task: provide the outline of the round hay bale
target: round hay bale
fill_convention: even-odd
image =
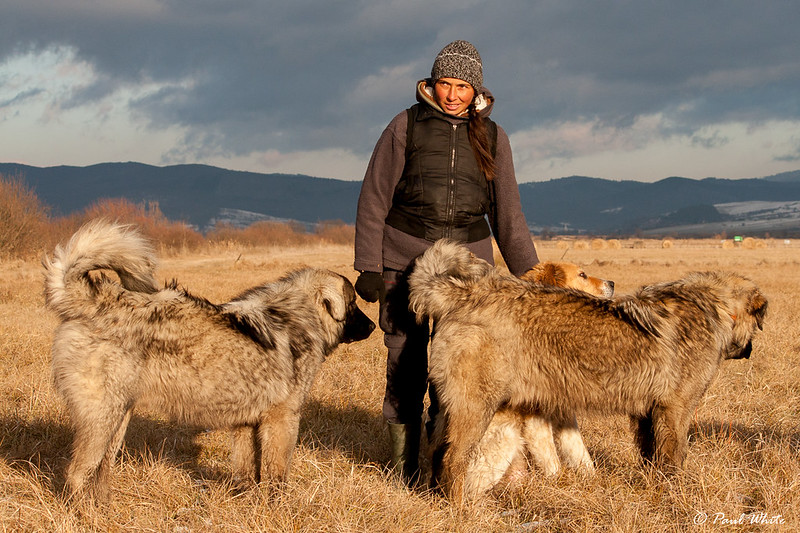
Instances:
[[[764,240],[760,239],[756,239],[755,242],[755,248],[758,249],[764,249],[768,247],[768,243]]]
[[[569,242],[561,240],[556,243],[556,248],[560,250],[567,250],[571,247],[570,246]]]
[[[589,242],[585,240],[579,240],[574,242],[574,249],[579,250],[586,250],[590,248]]]
[[[733,249],[735,246],[733,241],[731,240],[723,240],[721,243],[722,248],[725,249]]]
[[[617,239],[611,239],[607,241],[607,244],[610,249],[621,249],[622,247],[621,241]]]
[[[673,241],[666,239],[662,241],[661,245],[662,249],[671,249],[673,246]]]
[[[742,247],[746,249],[755,249],[756,247],[756,239],[755,239],[751,237],[747,237],[743,239],[742,243]]]
[[[601,250],[606,248],[606,242],[602,239],[596,238],[591,241],[591,249],[596,250]]]

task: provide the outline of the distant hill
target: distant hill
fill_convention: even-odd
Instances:
[[[800,174],[799,170],[762,178],[731,180],[712,178],[697,180],[674,177],[651,183],[609,180],[577,176],[520,184],[520,196],[527,221],[534,232],[604,235],[640,235],[709,236],[723,232],[753,234],[800,235]],[[234,171],[205,165],[180,165],[160,167],[135,163],[106,163],[84,167],[59,166],[43,168],[10,163],[0,163],[0,174],[23,179],[56,214],[65,214],[82,209],[103,198],[125,198],[133,202],[157,201],[163,213],[171,219],[185,221],[204,231],[218,220],[243,225],[262,219],[294,220],[308,224],[336,220],[352,224],[355,220],[356,206],[361,183],[301,175],[267,174]]]
[[[673,177],[651,183],[628,181],[614,181],[584,177],[568,177],[545,182],[525,183],[520,185],[521,199],[528,223],[544,230],[567,232],[583,232],[599,234],[660,234],[707,235],[749,227],[748,222],[755,211],[759,211],[759,218],[762,222],[757,231],[785,234],[790,231],[800,235],[800,211],[795,204],[800,200],[800,171],[768,178],[731,180],[712,178],[697,180]],[[732,203],[753,203],[754,210],[740,209],[734,214],[723,206]],[[774,224],[763,224],[763,220],[772,220]]]
[[[61,166],[44,168],[13,164],[0,164],[0,174],[7,176],[19,176],[33,189],[44,203],[54,208],[59,215],[82,209],[103,198],[125,198],[134,202],[157,201],[163,213],[170,219],[185,221],[203,230],[214,219],[220,220],[220,210],[225,208],[269,215],[274,218],[313,222],[332,220],[353,221],[360,183],[300,175],[268,174],[235,171],[204,165],[180,165],[160,167],[136,163],[105,163],[84,167]]]
[[[764,177],[763,179],[768,181],[791,182],[796,182],[800,181],[800,170],[796,170],[798,171],[787,172]]]

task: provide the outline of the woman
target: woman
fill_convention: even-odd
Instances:
[[[378,140],[363,181],[357,211],[354,268],[361,272],[354,288],[369,303],[380,299],[380,323],[388,350],[386,390],[382,412],[389,425],[392,448],[391,466],[409,483],[416,479],[424,397],[427,389],[427,346],[429,335],[427,324],[418,325],[408,310],[408,292],[405,273],[415,258],[441,237],[464,242],[475,255],[493,264],[492,232],[510,272],[519,277],[539,261],[521,207],[509,140],[505,132],[488,118],[495,99],[483,86],[482,62],[476,48],[467,41],[459,40],[446,45],[435,58],[430,77],[416,84],[417,104],[395,116]],[[439,406],[432,388],[428,413],[432,420]]]

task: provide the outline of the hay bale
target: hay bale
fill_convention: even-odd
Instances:
[[[591,241],[590,245],[592,250],[601,250],[606,248],[606,244],[605,240],[598,238],[596,238]]]
[[[574,242],[574,249],[577,250],[587,250],[591,247],[590,246],[589,242],[585,240],[579,240]]]
[[[722,248],[725,249],[731,249],[735,248],[735,243],[731,240],[723,240],[721,243]]]
[[[673,241],[666,239],[662,241],[661,245],[662,249],[671,249],[673,246]]]
[[[621,241],[617,239],[611,239],[607,241],[607,244],[610,249],[621,249],[622,247]]]
[[[747,237],[743,239],[742,243],[742,247],[746,249],[755,249],[756,247],[756,239],[755,239],[751,237]]]
[[[560,250],[567,250],[571,247],[568,241],[566,241],[561,240],[556,243],[556,248]]]

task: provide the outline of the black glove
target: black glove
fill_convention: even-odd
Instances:
[[[360,273],[355,284],[355,290],[359,296],[368,302],[375,302],[383,297],[385,293],[385,286],[382,274],[377,272],[364,271]]]

